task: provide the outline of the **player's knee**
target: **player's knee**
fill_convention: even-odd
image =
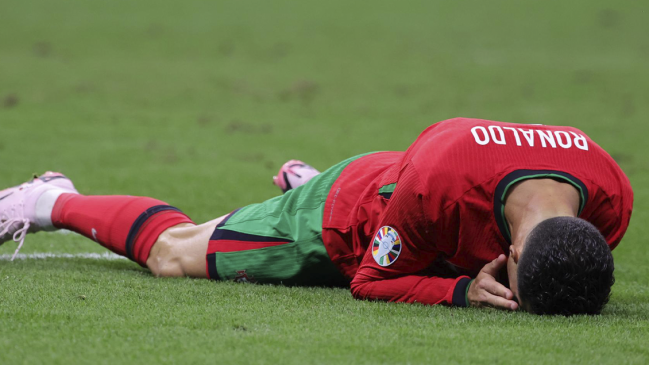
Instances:
[[[169,240],[158,240],[151,251],[146,263],[148,267],[155,276],[160,277],[180,277],[185,275],[181,262],[181,257],[177,256],[177,252]]]
[[[185,276],[184,272],[181,265],[178,260],[160,260],[154,268],[150,268],[153,274],[158,277],[180,277]]]

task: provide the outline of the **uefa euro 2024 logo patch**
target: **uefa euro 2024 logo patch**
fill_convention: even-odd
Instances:
[[[399,235],[396,230],[388,226],[384,226],[379,229],[374,238],[372,250],[373,257],[378,264],[383,267],[387,267],[396,261],[401,251],[401,241]]]

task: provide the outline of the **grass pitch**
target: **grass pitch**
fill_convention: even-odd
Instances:
[[[564,318],[481,310],[354,301],[347,290],[244,285],[188,279],[156,279],[131,261],[73,257],[0,261],[0,364],[139,363],[299,364],[488,363],[647,363],[649,359],[649,254],[646,245],[649,198],[649,166],[647,155],[649,84],[648,4],[641,2],[570,1],[520,2],[495,1],[435,2],[305,2],[37,1],[4,0],[0,6],[0,187],[24,182],[31,173],[50,169],[66,172],[82,193],[146,195],[168,201],[202,223],[235,208],[276,195],[269,176],[288,158],[300,158],[322,169],[350,156],[368,151],[405,149],[427,125],[456,115],[514,122],[573,125],[587,132],[621,164],[635,189],[635,212],[626,238],[614,252],[617,278],[610,303],[601,316]],[[106,252],[94,243],[74,234],[40,234],[29,236],[21,253],[80,254]],[[0,246],[0,255],[12,254],[15,243]]]

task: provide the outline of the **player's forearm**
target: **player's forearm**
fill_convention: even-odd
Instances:
[[[451,279],[411,275],[395,278],[383,280],[373,280],[359,273],[351,283],[351,291],[354,298],[364,300],[381,300],[394,302],[419,303],[430,305],[441,304],[463,306],[467,306],[466,295],[466,291],[470,280],[467,276]]]

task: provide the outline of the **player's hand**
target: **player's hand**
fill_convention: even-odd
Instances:
[[[496,259],[484,266],[475,279],[471,283],[467,294],[468,300],[470,305],[476,307],[491,307],[506,310],[517,310],[518,304],[513,300],[513,292],[498,282],[495,278],[499,270],[506,264],[507,260],[506,256],[502,254]]]

